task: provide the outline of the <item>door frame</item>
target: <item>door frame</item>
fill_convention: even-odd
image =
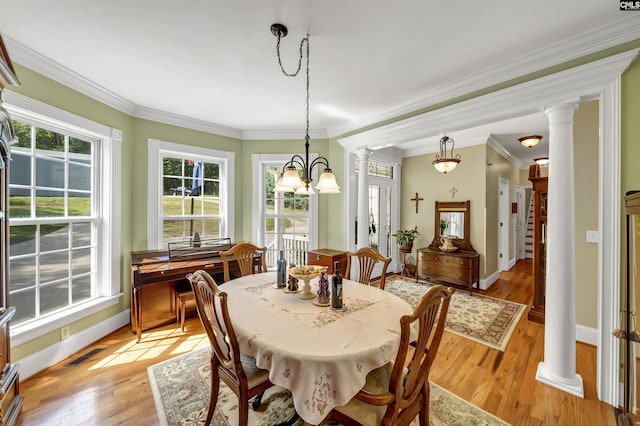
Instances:
[[[498,254],[498,271],[505,271],[510,269],[509,265],[510,247],[509,240],[511,224],[509,208],[510,196],[510,181],[502,177],[498,177]]]

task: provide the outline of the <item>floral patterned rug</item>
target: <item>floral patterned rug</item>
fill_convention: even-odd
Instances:
[[[525,310],[526,305],[480,295],[457,289],[452,298],[446,320],[445,330],[483,344],[500,351],[504,351],[514,329]],[[423,281],[416,283],[414,279],[402,278],[398,276],[388,276],[385,281],[385,290],[397,295],[415,307],[423,295],[431,285]]]
[[[206,418],[210,391],[210,348],[201,348],[149,367],[148,372],[151,387],[157,409],[160,424],[164,426],[203,425]],[[500,419],[461,399],[431,382],[430,415],[430,425],[435,426],[508,425]],[[265,393],[261,407],[255,411],[249,408],[249,426],[269,426],[288,419],[294,411],[291,395],[286,389],[275,386]],[[218,402],[211,426],[229,426],[236,425],[238,421],[238,403],[235,394],[221,382]],[[304,426],[305,422],[299,419],[295,426]],[[412,423],[418,425],[417,419]],[[329,423],[321,423],[325,426]]]

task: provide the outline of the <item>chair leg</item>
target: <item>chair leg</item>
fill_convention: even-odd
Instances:
[[[245,392],[240,391],[240,395],[238,395],[239,426],[248,426],[248,408],[249,402],[247,396]]]
[[[424,387],[422,394],[422,398],[423,400],[422,404],[422,408],[419,413],[419,420],[420,426],[429,426],[429,414],[430,386],[428,381],[426,381]]]
[[[185,327],[184,327],[186,312],[186,301],[182,300],[180,302],[180,320],[181,330],[184,332]]]
[[[217,372],[217,366],[212,361],[211,372],[211,391],[209,407],[205,424],[207,426],[211,423],[216,406],[219,392],[219,387],[220,381],[219,376]]]

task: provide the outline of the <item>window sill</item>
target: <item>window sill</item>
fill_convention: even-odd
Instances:
[[[44,335],[107,308],[118,304],[122,294],[117,294],[113,296],[101,297],[80,305],[27,324],[15,326],[10,328],[11,338],[11,346],[15,347]]]

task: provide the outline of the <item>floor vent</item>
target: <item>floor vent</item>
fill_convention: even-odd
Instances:
[[[76,366],[87,360],[93,356],[99,353],[105,349],[106,348],[97,348],[92,350],[86,354],[81,356],[66,364],[68,366]]]

